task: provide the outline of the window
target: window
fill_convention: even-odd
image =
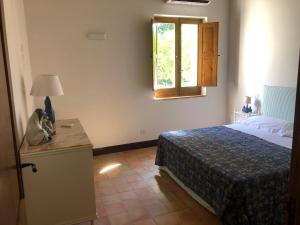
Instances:
[[[218,23],[203,23],[202,19],[167,17],[155,17],[152,24],[153,36],[153,84],[155,98],[167,98],[189,96],[197,96],[201,95],[201,87],[212,86],[217,86],[217,65],[218,43]]]

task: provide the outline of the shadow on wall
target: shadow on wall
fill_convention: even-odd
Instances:
[[[273,36],[276,35],[272,33],[271,26],[271,16],[268,12],[266,2],[256,1],[248,5],[248,10],[246,14],[245,19],[243,26],[244,31],[241,56],[241,64],[243,67],[241,71],[240,82],[247,95],[253,96],[262,92],[263,85],[265,84],[266,76],[270,73],[271,63],[273,55],[272,48]]]
[[[24,75],[22,71],[20,71],[20,84],[22,96],[22,106],[24,110],[23,109],[22,113],[26,114],[24,115],[17,113],[18,117],[16,118],[17,122],[16,120],[18,126],[18,130],[17,135],[18,135],[17,140],[22,140],[25,133],[26,127],[24,127],[24,123],[23,122],[24,118],[29,118],[28,111],[28,104],[26,96],[26,88],[25,84]]]
[[[23,92],[22,98],[22,102],[23,100],[25,111],[24,109],[25,117],[25,118],[29,118],[28,111],[28,104],[26,96],[27,91],[26,90],[25,82],[24,78],[24,74],[20,74],[22,75],[19,77],[21,77],[20,82],[21,82],[20,86],[22,89],[22,94]]]
[[[230,96],[235,96],[235,95],[238,91],[239,86],[240,62],[240,47],[241,43],[240,39],[241,33],[241,1],[239,0],[233,0],[231,1],[230,2],[230,22],[229,24],[230,28],[229,35],[230,33],[229,42],[229,56],[228,60],[229,68],[228,66],[229,86],[229,90],[228,95],[229,95],[227,99],[229,107],[229,111],[228,113],[230,122],[234,120],[232,111],[235,107],[235,99]]]
[[[229,76],[231,80],[232,87],[235,91],[238,87],[239,81],[239,73],[240,45],[240,39],[241,31],[240,27],[241,23],[241,12],[240,8],[242,3],[238,0],[239,1],[231,1],[230,4],[231,4],[230,9],[231,9],[230,16],[231,14],[230,28],[229,49],[230,47],[229,66]]]

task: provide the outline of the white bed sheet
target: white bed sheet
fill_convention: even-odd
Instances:
[[[244,124],[236,123],[237,124],[233,124],[225,125],[226,127],[246,133],[260,138],[272,143],[285,147],[291,149],[292,147],[292,138],[288,137],[284,137],[280,136],[277,134],[272,133],[262,130],[256,129],[252,129],[245,125]]]

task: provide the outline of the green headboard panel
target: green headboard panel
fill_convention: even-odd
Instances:
[[[263,113],[264,115],[277,118],[292,122],[294,121],[295,108],[296,94],[296,88],[287,87],[273,86],[264,86],[263,100],[262,105]]]

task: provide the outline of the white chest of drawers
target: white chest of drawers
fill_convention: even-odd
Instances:
[[[93,164],[92,145],[82,127],[78,119],[56,121],[56,127],[57,133],[53,139],[49,143],[38,146],[29,146],[25,142],[22,146],[20,151],[22,163],[34,163],[38,169],[37,173],[33,173],[30,168],[24,168],[22,172],[25,196],[25,203],[28,225],[69,225],[79,223],[85,221],[93,221],[96,217],[95,195],[93,175]],[[62,124],[75,124],[70,128],[63,128]]]

